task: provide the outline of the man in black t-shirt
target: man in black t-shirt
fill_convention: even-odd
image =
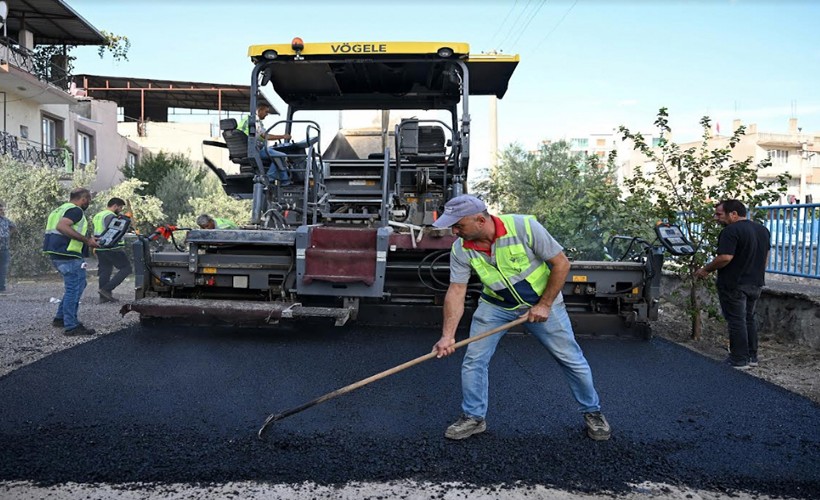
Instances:
[[[747,213],[744,205],[739,200],[723,200],[715,207],[715,218],[724,228],[719,235],[715,258],[696,271],[696,276],[704,278],[713,271],[718,270],[717,283],[718,295],[723,315],[727,322],[730,345],[730,354],[726,362],[735,368],[744,369],[757,365],[758,338],[754,317],[755,305],[764,284],[765,272],[770,246],[770,233],[766,227],[746,218]]]

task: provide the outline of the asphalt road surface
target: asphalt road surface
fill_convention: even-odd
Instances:
[[[265,441],[255,434],[268,413],[277,413],[428,352],[439,335],[435,329],[303,326],[282,332],[132,327],[55,354],[0,378],[0,480],[26,480],[41,484],[110,482],[215,483],[246,480],[288,484],[306,481],[329,485],[358,481],[412,480],[438,482],[460,481],[477,486],[538,484],[578,492],[626,492],[636,483],[651,481],[720,492],[744,492],[807,498],[820,497],[820,407],[806,399],[663,340],[581,339],[614,434],[609,442],[594,442],[584,437],[581,417],[557,365],[531,336],[509,334],[501,343],[491,366],[491,399],[487,433],[456,443],[443,438],[444,429],[459,416],[461,352],[442,360],[432,360],[272,424]]]

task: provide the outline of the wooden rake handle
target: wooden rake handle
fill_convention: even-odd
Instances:
[[[301,405],[276,414],[269,415],[257,433],[260,440],[270,424],[336,397],[342,395],[379,380],[436,357],[437,353],[434,351],[346,386],[321,396]],[[488,331],[455,343],[452,348],[457,349],[523,323],[527,320],[527,313],[517,319]]]

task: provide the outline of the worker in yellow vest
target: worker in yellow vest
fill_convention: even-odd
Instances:
[[[112,292],[132,271],[131,263],[125,250],[125,239],[120,239],[112,248],[99,248],[95,251],[98,261],[98,276],[100,303],[111,302],[118,302]],[[122,198],[114,197],[108,201],[107,208],[94,216],[93,221],[93,228],[95,237],[99,238],[105,231],[112,219],[119,217],[126,204]],[[117,268],[117,273],[112,277],[113,268]]]
[[[215,218],[207,214],[203,214],[197,217],[196,222],[198,226],[203,229],[239,229],[238,225],[230,220],[222,218]]]
[[[524,328],[539,340],[559,363],[582,413],[588,437],[594,440],[608,440],[611,434],[610,426],[601,412],[599,397],[594,386],[590,367],[574,335],[561,292],[571,266],[561,246],[532,215],[490,215],[483,201],[471,195],[460,195],[445,203],[443,214],[433,223],[436,228],[451,228],[458,239],[453,243],[450,258],[450,283],[445,297],[442,337],[432,348],[439,358],[454,353],[456,329],[463,314],[467,287],[471,272],[475,272],[484,286],[471,326],[471,337],[513,321],[524,314],[529,316]],[[485,431],[488,402],[488,366],[504,331],[468,345],[462,365],[462,416],[445,431],[445,438],[460,440]]]
[[[63,327],[65,335],[94,335],[96,330],[85,327],[78,319],[79,302],[87,283],[85,258],[88,254],[89,248],[99,248],[95,238],[87,236],[87,223],[84,211],[88,208],[92,197],[90,191],[85,188],[78,188],[71,191],[69,201],[56,208],[49,216],[47,221],[43,246],[43,252],[50,257],[54,266],[63,277],[64,285],[64,292],[52,324],[57,327]]]

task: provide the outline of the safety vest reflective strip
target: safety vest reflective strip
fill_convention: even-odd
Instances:
[[[117,213],[107,209],[95,215],[92,221],[93,225],[94,235],[98,237],[102,235],[106,228],[105,225],[105,220],[110,214],[116,217]],[[102,251],[112,250],[124,247],[125,241],[121,239],[117,244],[109,248],[100,248],[96,249],[97,252]]]
[[[51,212],[48,218],[45,230],[45,238],[43,252],[52,255],[61,255],[69,257],[82,257],[83,242],[66,236],[61,233],[57,230],[57,226],[60,221],[68,210],[78,206],[73,203],[67,202]],[[72,228],[79,233],[85,235],[86,229],[86,218],[83,216],[80,220],[72,225]],[[64,240],[68,240],[67,245]]]
[[[238,226],[233,222],[227,219],[219,218],[214,218],[215,228],[218,229],[238,229]]]
[[[498,292],[508,291],[518,304],[532,306],[533,304],[523,299],[515,288],[516,284],[525,280],[539,297],[544,292],[550,274],[549,267],[537,257],[531,249],[532,240],[531,221],[535,219],[531,216],[513,215],[503,215],[499,217],[505,227],[507,234],[498,238],[494,243],[495,264],[491,263],[491,258],[482,252],[476,250],[463,248],[462,240],[457,240],[457,244],[453,246],[453,253],[463,253],[467,258],[471,266],[475,270],[484,286],[483,293],[490,297],[500,301],[506,301]]]

